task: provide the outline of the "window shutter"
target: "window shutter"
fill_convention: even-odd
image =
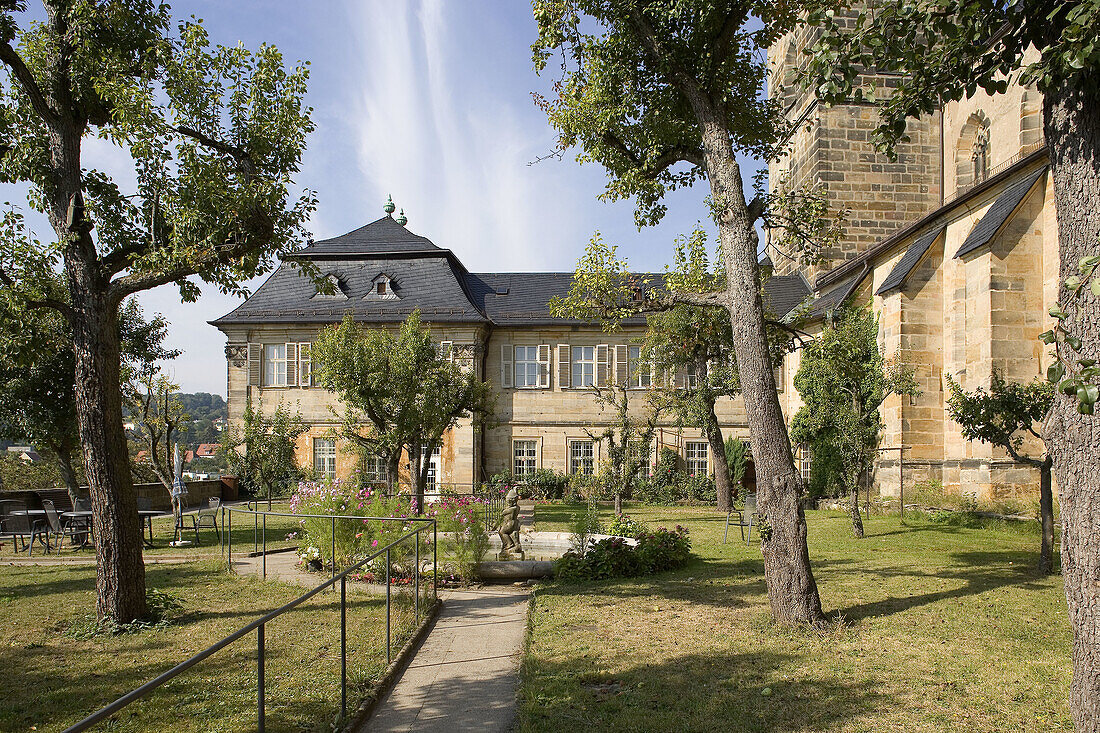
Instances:
[[[614,350],[615,374],[615,380],[617,384],[624,387],[629,386],[630,382],[628,351],[628,345],[615,345]]]
[[[559,372],[558,383],[559,389],[568,389],[571,385],[571,365],[570,348],[569,344],[558,344],[557,348],[558,372]]]
[[[513,353],[511,344],[501,344],[501,386],[505,388],[511,388],[513,385]]]
[[[677,368],[674,374],[673,383],[674,388],[679,389],[684,389],[686,386],[687,370],[686,366],[682,366]]]
[[[308,342],[298,343],[299,376],[299,385],[302,387],[308,387],[312,386],[311,343]]]
[[[551,351],[551,347],[547,344],[542,344],[538,346],[539,374],[539,386],[542,388],[550,388]]]
[[[609,365],[609,348],[607,344],[596,345],[595,352],[596,356],[595,373],[595,383],[599,388],[607,385],[610,372]]]
[[[298,382],[298,356],[297,343],[285,343],[286,355],[286,386],[290,387],[297,386]]]
[[[262,344],[254,343],[248,343],[248,386],[260,386],[261,378],[262,352],[263,350]]]

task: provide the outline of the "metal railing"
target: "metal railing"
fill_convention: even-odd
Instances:
[[[340,657],[341,723],[347,722],[347,606],[346,595],[347,577],[381,557],[385,557],[386,651],[387,666],[392,662],[391,553],[402,543],[414,538],[415,560],[412,583],[414,588],[413,621],[414,629],[420,620],[420,549],[424,532],[432,532],[432,605],[438,601],[438,533],[436,521],[432,518],[418,517],[404,518],[289,514],[282,512],[264,512],[223,506],[222,515],[227,560],[232,570],[232,517],[233,513],[262,515],[265,530],[267,515],[287,517],[332,519],[334,529],[336,520],[366,520],[397,521],[417,525],[396,539],[339,573],[335,573],[335,550],[333,550],[333,576],[312,589],[280,607],[262,616],[66,729],[63,733],[79,733],[106,719],[160,687],[194,666],[254,631],[257,645],[257,731],[265,732],[265,628],[268,623],[331,587],[335,590],[338,582],[340,597]],[[266,540],[265,536],[264,572],[266,577]]]

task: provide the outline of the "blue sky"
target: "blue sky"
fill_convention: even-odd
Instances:
[[[174,15],[203,17],[214,42],[255,47],[265,41],[278,46],[290,64],[298,59],[311,61],[310,101],[315,124],[297,184],[317,191],[320,203],[308,227],[316,240],[338,235],[378,218],[387,193],[406,211],[409,229],[453,250],[471,271],[570,271],[596,229],[625,253],[638,270],[660,270],[671,257],[673,239],[706,218],[705,185],[669,195],[669,214],[659,227],[636,230],[630,202],[604,203],[597,200],[606,176],[598,165],[579,166],[572,157],[530,164],[553,148],[555,136],[530,94],[547,89],[551,80],[534,75],[530,50],[535,31],[529,3],[516,0],[482,0],[458,3],[441,0],[314,2],[259,0],[173,2]],[[241,302],[206,289],[198,303],[181,305],[176,288],[166,286],[139,296],[147,311],[163,313],[171,322],[170,344],[184,353],[167,368],[184,391],[226,392],[224,336],[206,322],[227,312]],[[113,170],[122,157],[106,143],[94,139],[85,146],[85,166]],[[1,199],[16,201],[11,192],[0,190]],[[49,229],[41,221],[35,227],[45,237]],[[118,180],[125,188],[126,172],[118,169]]]

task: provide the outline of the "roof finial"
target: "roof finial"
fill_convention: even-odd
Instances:
[[[398,215],[395,220],[400,226],[405,226],[407,222],[407,217],[404,215],[403,208]]]
[[[388,215],[392,214],[396,207],[395,206],[392,200],[392,195],[388,195],[387,200],[384,204],[383,207],[384,212]]]

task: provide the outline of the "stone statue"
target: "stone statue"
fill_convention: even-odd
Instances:
[[[524,559],[524,553],[520,545],[520,533],[518,499],[518,494],[515,488],[511,488],[505,498],[505,506],[501,514],[501,519],[497,529],[498,534],[501,540],[501,550],[498,556],[499,561],[507,559],[513,550],[520,559]]]

